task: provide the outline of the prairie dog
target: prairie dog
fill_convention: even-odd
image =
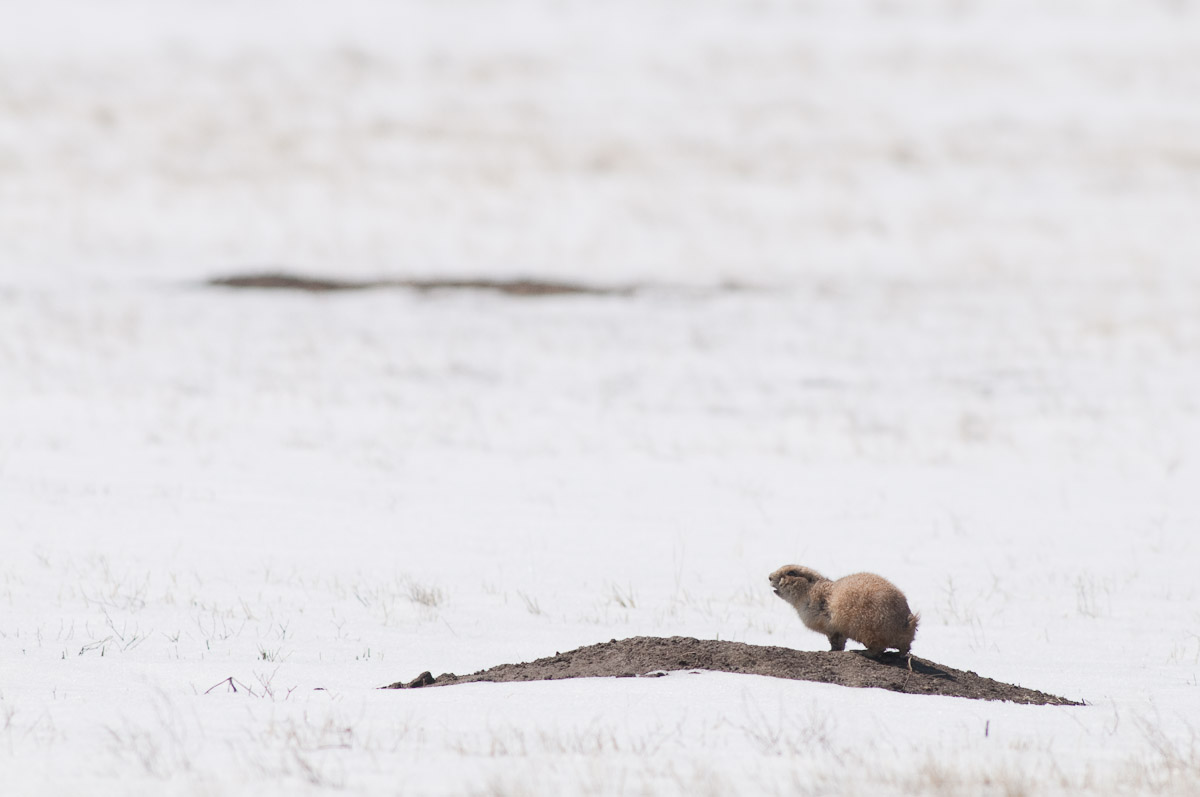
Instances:
[[[827,636],[834,651],[844,651],[847,638],[866,646],[868,655],[877,657],[888,648],[894,648],[904,655],[909,654],[920,616],[911,612],[904,594],[883,577],[870,573],[857,573],[832,581],[812,569],[796,565],[784,565],[770,574],[769,579],[775,593],[794,607],[804,625]]]

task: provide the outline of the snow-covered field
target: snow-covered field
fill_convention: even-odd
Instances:
[[[110,2],[9,7],[0,26],[0,677],[0,794],[581,794],[1198,793],[1200,771],[1200,9],[1190,2],[485,2]],[[897,582],[924,617],[914,651],[927,659],[1090,703],[1081,709],[1014,706],[722,674],[376,691],[424,670],[466,672],[629,635],[683,635],[822,649],[766,584],[767,572],[792,560],[838,575],[872,569]],[[270,294],[200,288],[202,279],[266,265],[340,277],[531,276],[651,287],[630,297],[513,298],[483,293]]]

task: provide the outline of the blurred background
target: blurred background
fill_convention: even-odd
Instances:
[[[1008,776],[1035,762],[1048,789],[1128,792],[1104,772],[1159,772],[1180,794],[1196,791],[1200,491],[1200,3],[1187,0],[344,0],[0,2],[0,536],[0,657],[5,669],[0,750],[6,784],[45,784],[49,795],[142,771],[123,740],[180,739],[174,718],[196,710],[205,723],[145,777],[219,773],[195,787],[205,793],[263,792],[264,765],[307,732],[350,787],[511,774],[514,758],[475,756],[456,722],[548,724],[524,699],[413,710],[417,744],[373,687],[429,671],[461,673],[618,637],[652,634],[824,648],[768,588],[766,574],[792,560],[834,576],[865,570],[893,579],[923,616],[918,655],[1095,704],[1087,716],[991,723],[974,705],[928,710],[898,738],[871,695],[838,697],[832,746],[821,724],[796,726],[804,758],[772,743],[751,757],[725,741],[721,704],[700,684],[655,707],[667,735],[602,754],[595,793],[617,793],[629,751],[653,773],[692,772],[712,792],[711,766],[788,774],[764,795],[845,784],[846,763],[882,759],[854,775],[862,793],[912,792],[900,776],[923,767],[931,791],[1036,793]],[[475,291],[266,292],[203,288],[206,279],[269,269],[340,279],[550,279],[644,291],[530,298]],[[204,690],[267,666],[284,700],[234,712]],[[604,728],[596,702],[553,699],[566,728]],[[652,701],[605,702],[621,740]],[[347,745],[323,733],[360,725],[353,703],[383,724]],[[760,682],[767,719],[798,703]],[[525,787],[479,789],[490,794],[546,791],[535,758]],[[342,689],[348,720],[317,704]],[[1147,706],[1181,719],[1138,726]],[[996,767],[955,781],[985,757]],[[289,710],[300,736],[276,723]]]
[[[78,4],[59,0],[31,5],[6,2],[0,33],[0,285],[194,279],[253,268],[279,267],[346,277],[535,275],[605,284],[634,282],[787,284],[799,279],[869,275],[918,279],[1158,281],[1193,273],[1200,248],[1200,15],[1193,2],[796,0],[792,2],[499,0],[351,0],[340,3],[110,0]]]

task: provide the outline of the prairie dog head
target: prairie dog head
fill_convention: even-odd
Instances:
[[[779,568],[770,574],[769,579],[775,594],[794,606],[806,603],[810,589],[818,582],[828,580],[814,569],[796,565],[786,565]]]

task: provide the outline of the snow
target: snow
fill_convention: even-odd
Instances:
[[[1193,793],[1200,764],[1200,613],[1196,583],[1200,425],[1200,226],[1200,26],[1191,3],[549,2],[158,3],[118,0],[103,4],[39,3],[0,25],[0,451],[0,766],[6,794],[218,794]],[[922,615],[918,656],[1089,703],[1081,708],[1015,706],[723,674],[376,691],[425,670],[464,672],[635,634],[682,635],[822,649],[766,584],[766,573],[793,560],[835,576],[870,569],[899,584]],[[649,286],[631,297],[508,298],[484,293],[269,294],[199,288],[202,279],[267,264],[337,276],[526,276]]]

